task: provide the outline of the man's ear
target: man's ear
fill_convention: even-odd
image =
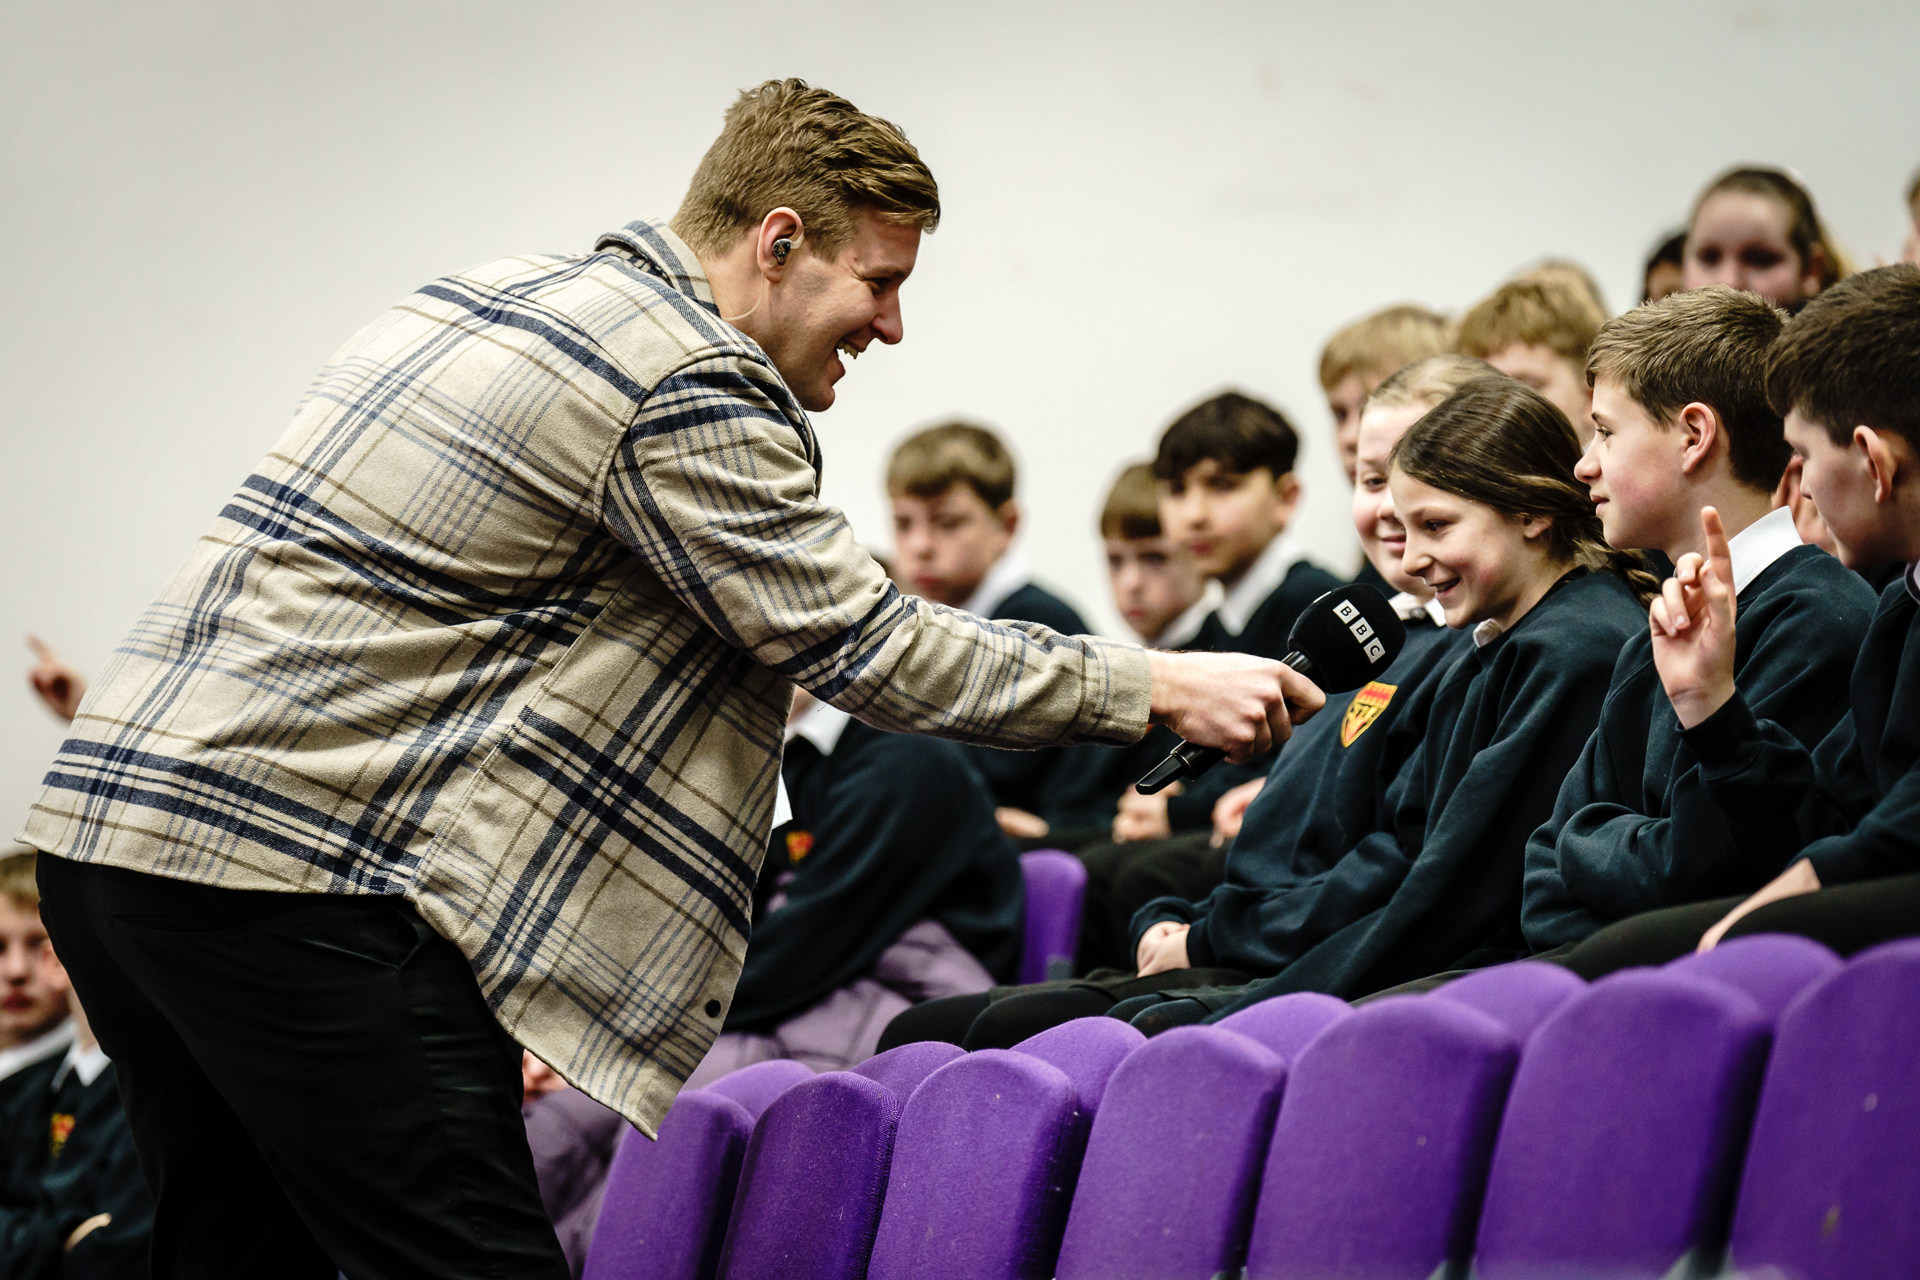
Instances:
[[[1890,500],[1903,470],[1910,470],[1913,464],[1911,449],[1903,438],[1864,426],[1856,426],[1851,440],[1862,449],[1869,476],[1874,484],[1873,498],[1876,504],[1884,504]]]
[[[1679,412],[1674,429],[1683,433],[1681,464],[1683,474],[1693,476],[1707,463],[1724,434],[1723,426],[1716,411],[1709,405],[1696,401],[1688,404]]]
[[[776,281],[784,275],[794,253],[800,251],[804,232],[804,223],[799,214],[789,207],[781,206],[769,211],[761,222],[755,237],[755,252],[756,264],[762,276],[771,281]],[[785,245],[783,250],[776,247],[783,241]]]

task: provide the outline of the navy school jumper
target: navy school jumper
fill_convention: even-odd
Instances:
[[[867,972],[883,950],[920,919],[937,920],[1000,981],[1013,977],[1021,947],[1024,897],[1018,854],[994,821],[992,800],[959,745],[932,738],[883,732],[855,721],[847,724],[827,757],[802,738],[788,743],[782,768],[795,818],[775,830],[762,874],[763,890],[789,870],[784,903],[755,923],[737,991],[725,1023],[728,1031],[764,1030],[799,1012]]]
[[[1617,919],[1669,906],[1753,891],[1780,872],[1790,855],[1735,838],[1714,805],[1700,802],[1701,764],[1686,743],[1653,661],[1650,633],[1643,627],[1621,652],[1597,729],[1561,789],[1552,819],[1532,834],[1527,851],[1521,926],[1534,953],[1577,942]],[[1849,677],[1875,609],[1874,593],[1861,578],[1815,546],[1803,545],[1786,552],[1749,582],[1736,600],[1736,679],[1754,714],[1773,722],[1799,743],[1820,743],[1846,711]]]
[[[1702,762],[1702,803],[1711,803],[1737,840],[1758,858],[1784,865],[1804,855],[1825,886],[1920,872],[1920,705],[1920,610],[1909,573],[1885,590],[1853,668],[1846,715],[1811,752],[1775,721],[1759,719],[1744,690],[1682,737]]]
[[[1263,789],[1247,810],[1241,831],[1227,852],[1224,881],[1200,903],[1169,896],[1153,900],[1134,916],[1131,926],[1132,945],[1156,922],[1188,923],[1187,954],[1193,967],[1237,969],[1251,975],[1275,973],[1296,955],[1285,950],[1293,941],[1290,917],[1309,897],[1293,891],[1326,872],[1367,833],[1384,825],[1389,787],[1422,742],[1433,691],[1469,642],[1465,633],[1447,630],[1422,614],[1408,622],[1405,647],[1380,679],[1360,690],[1330,697],[1326,708],[1298,730],[1279,752]]]
[[[1566,576],[1510,630],[1461,655],[1435,687],[1425,739],[1389,790],[1387,825],[1362,839],[1328,871],[1298,889],[1307,899],[1289,912],[1293,934],[1274,949],[1298,958],[1208,1020],[1276,994],[1317,990],[1350,999],[1444,970],[1499,962],[1525,953],[1518,915],[1526,838],[1549,816],[1561,784],[1596,724],[1613,668],[1626,639],[1646,626],[1644,609],[1617,573],[1576,571]]]

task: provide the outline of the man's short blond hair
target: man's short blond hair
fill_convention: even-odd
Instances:
[[[1141,539],[1158,538],[1164,535],[1159,510],[1159,488],[1151,462],[1140,462],[1128,466],[1118,476],[1108,494],[1100,516],[1099,527],[1102,538]]]
[[[1365,382],[1376,382],[1407,364],[1448,351],[1453,343],[1447,319],[1436,312],[1414,304],[1398,304],[1369,315],[1339,330],[1327,342],[1320,357],[1319,378],[1324,392],[1329,392],[1350,376],[1358,376]]]
[[[886,489],[890,496],[909,496],[926,499],[936,498],[957,484],[974,490],[990,509],[997,510],[1015,496],[1015,463],[1009,450],[994,432],[977,424],[955,421],[926,428],[905,439],[894,450],[886,472]]]
[[[36,875],[37,865],[37,854],[35,850],[22,846],[9,846],[0,856],[0,895],[11,902],[21,911],[37,911],[41,902]]]
[[[723,129],[700,163],[671,226],[697,253],[721,255],[776,207],[791,207],[800,217],[814,254],[832,258],[853,234],[858,213],[869,211],[885,222],[933,231],[941,217],[937,183],[904,132],[888,121],[860,112],[847,100],[799,79],[771,80],[744,92],[727,112]]]
[[[1515,344],[1545,346],[1572,363],[1576,369],[1584,369],[1590,344],[1607,318],[1588,289],[1560,276],[1534,274],[1505,283],[1466,313],[1459,322],[1456,347],[1462,354],[1485,359]]]

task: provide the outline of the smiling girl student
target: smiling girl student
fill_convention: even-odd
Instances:
[[[1792,313],[1822,290],[1851,273],[1851,266],[1822,224],[1809,192],[1789,174],[1774,168],[1746,167],[1731,169],[1711,182],[1696,201],[1688,226],[1682,264],[1682,288],[1689,290],[1711,285],[1723,285],[1756,294]]]

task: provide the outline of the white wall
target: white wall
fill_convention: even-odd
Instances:
[[[1376,3],[860,5],[568,2],[17,3],[0,7],[0,260],[6,305],[0,312],[0,573],[0,837],[11,834],[60,735],[19,679],[32,629],[93,671],[283,425],[308,377],[338,342],[384,305],[430,277],[509,252],[582,250],[605,227],[671,212],[735,90],[769,76],[800,74],[906,126],[941,180],[947,218],[906,291],[907,342],[855,365],[822,428],[828,493],[876,545],[889,536],[876,480],[887,446],[908,428],[958,412],[1002,426],[1021,455],[1031,561],[1104,623],[1111,621],[1090,523],[1120,461],[1146,452],[1171,412],[1227,383],[1275,398],[1307,434],[1305,534],[1328,564],[1354,559],[1314,367],[1321,339],[1354,315],[1405,298],[1458,311],[1511,271],[1551,252],[1591,263],[1616,307],[1637,298],[1639,257],[1713,171],[1740,159],[1786,163],[1805,174],[1844,244],[1866,262],[1898,251],[1905,177],[1920,158],[1920,8],[1908,0]]]

